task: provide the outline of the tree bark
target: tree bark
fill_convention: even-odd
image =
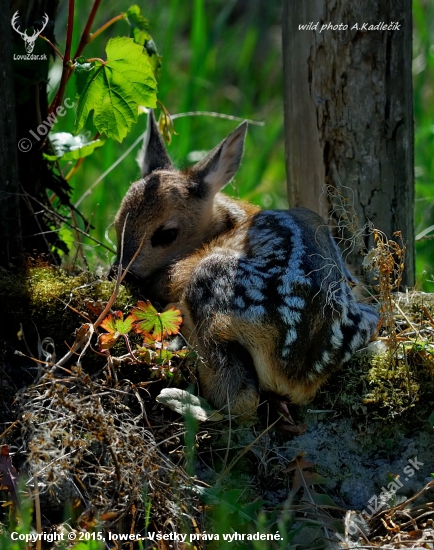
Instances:
[[[401,231],[406,245],[406,267],[402,284],[409,287],[414,286],[414,237],[413,214],[414,193],[413,112],[411,64],[412,16],[411,0],[389,0],[354,2],[347,0],[311,0],[305,2],[283,1],[283,44],[285,87],[285,131],[289,202],[291,206],[306,206],[328,218],[335,212],[337,198],[326,194],[327,186],[332,186],[354,206],[359,226],[369,221],[391,239],[394,231]],[[360,273],[362,258],[356,249],[348,255],[348,262]],[[368,30],[370,25],[382,23],[398,23],[397,30]],[[373,236],[366,233],[363,237],[365,248],[373,247]],[[342,24],[341,30],[321,27]],[[298,26],[310,24],[310,29],[303,30]]]
[[[11,40],[11,21],[7,10],[0,10],[0,74],[3,82],[0,88],[0,193],[0,267],[8,268],[13,264],[20,264],[20,253],[22,248],[21,231],[21,223],[19,207],[19,188],[16,127],[14,115],[15,111],[15,105],[13,89],[12,45]]]
[[[27,61],[19,58],[13,60],[15,97],[15,119],[17,138],[13,144],[18,152],[18,163],[20,186],[20,211],[23,249],[26,255],[36,257],[43,255],[53,263],[58,263],[58,257],[54,249],[59,243],[56,230],[57,220],[50,214],[53,206],[51,200],[54,196],[61,197],[68,187],[64,185],[61,178],[55,176],[43,156],[47,136],[41,135],[36,138],[38,126],[47,119],[48,110],[47,89],[50,60],[53,52],[48,43],[39,38],[34,43],[33,54],[46,57]],[[54,26],[58,0],[12,0],[10,5],[9,26],[14,13],[18,12],[17,24],[20,30],[29,29],[28,35],[32,35],[33,30],[40,29],[43,23],[44,16],[48,15],[49,21],[43,33],[51,42],[55,43]],[[11,34],[13,51],[18,57],[26,54],[23,37],[13,30]],[[47,194],[47,188],[54,192],[49,200]]]

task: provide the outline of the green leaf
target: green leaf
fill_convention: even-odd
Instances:
[[[137,307],[133,308],[132,313],[136,320],[136,331],[152,337],[155,340],[160,341],[167,335],[177,334],[182,322],[181,311],[173,307],[161,313],[156,310],[149,301],[138,301]]]
[[[158,78],[161,65],[162,58],[158,53],[155,43],[151,35],[147,32],[149,29],[149,22],[141,13],[139,6],[133,4],[127,11],[125,15],[127,21],[131,27],[130,35],[136,43],[144,47],[150,59],[150,61],[154,71],[154,75]]]
[[[98,131],[121,142],[138,117],[138,109],[140,105],[152,108],[156,107],[156,98],[157,86],[153,71],[148,55],[143,52],[143,48],[137,44],[130,38],[119,37],[109,40],[106,47],[107,61],[103,62],[97,60],[92,68],[85,68],[81,62],[77,85],[80,92],[76,115],[74,133],[79,132],[85,124],[91,111],[94,111],[93,122]]]
[[[138,347],[137,350],[137,354],[141,361],[143,361],[150,365],[154,362],[154,359],[157,355],[155,351],[144,347]]]
[[[151,35],[147,32],[150,27],[149,22],[141,13],[140,7],[138,5],[134,5],[127,9],[126,16],[127,21],[131,27],[131,36],[137,44],[144,45],[145,41],[151,40]]]
[[[86,541],[81,542],[74,546],[72,550],[101,550],[103,547],[103,543],[100,541],[91,539]]]
[[[83,135],[73,136],[72,134],[65,132],[59,132],[50,135],[50,141],[54,149],[54,155],[43,154],[45,158],[51,161],[61,158],[68,161],[75,160],[91,155],[95,149],[104,145],[105,141],[100,139],[89,141],[87,137]]]
[[[257,524],[257,513],[263,507],[266,501],[260,500],[244,504],[239,502],[242,492],[240,489],[232,489],[223,493],[220,488],[216,487],[206,488],[200,497],[207,503],[216,505],[217,504],[221,507],[225,514],[232,514],[237,516],[239,526],[243,526],[247,523]]]
[[[158,355],[155,360],[156,365],[163,365],[167,363],[172,359],[174,355],[170,350],[164,349],[160,349]]]
[[[433,427],[434,429],[434,410],[430,415],[428,419],[429,422],[432,428]]]
[[[132,329],[135,318],[131,315],[124,319],[122,311],[117,311],[112,314],[109,314],[101,323],[101,327],[109,333],[99,335],[99,343],[100,349],[109,349],[114,345],[120,336],[128,334]]]
[[[118,332],[122,335],[126,334],[132,330],[134,321],[135,321],[134,317],[131,315],[124,319],[122,311],[117,311],[112,314],[110,314],[102,321],[100,326],[109,332]]]
[[[85,57],[81,56],[81,57],[74,59],[74,72],[76,79],[76,83],[77,93],[80,95],[85,87],[89,74],[95,67],[95,61],[89,62]]]

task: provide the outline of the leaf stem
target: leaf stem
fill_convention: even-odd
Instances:
[[[95,0],[90,13],[86,24],[84,29],[77,49],[75,53],[74,58],[75,59],[80,56],[82,52],[85,47],[91,40],[91,28],[93,23],[100,4],[102,0]]]
[[[92,42],[92,41],[109,27],[115,23],[116,21],[121,20],[125,18],[124,14],[121,13],[110,20],[101,27],[98,30],[91,34],[87,42],[88,43]]]
[[[39,35],[39,39],[40,38],[46,41],[53,49],[58,56],[63,60],[64,58],[57,48],[54,45],[49,39],[42,35]]]
[[[106,65],[106,61],[105,61],[100,58],[90,58],[86,60],[89,62],[93,62],[97,61],[101,63],[102,65]]]
[[[161,341],[160,356],[160,360],[162,356],[163,344],[163,340],[164,330],[163,323],[161,318],[161,314],[158,312],[157,311],[158,320],[160,325],[161,331]]]

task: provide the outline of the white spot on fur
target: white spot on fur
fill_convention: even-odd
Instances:
[[[321,362],[317,362],[314,364],[314,368],[317,373],[321,373],[323,370],[324,366]]]
[[[296,341],[298,337],[297,333],[295,329],[290,329],[292,330],[287,331],[285,340],[284,345],[286,347],[290,346],[292,344]]]
[[[266,311],[264,307],[260,305],[250,305],[249,307],[245,309],[245,315],[251,319],[253,321],[255,321],[261,318],[265,315]]]
[[[285,324],[292,326],[300,322],[301,318],[301,314],[298,312],[284,306],[278,306],[277,310]]]
[[[341,348],[343,343],[343,334],[339,322],[334,322],[332,326],[332,332],[331,343],[334,348]]]
[[[321,358],[321,363],[325,366],[330,363],[330,355],[328,351],[324,351]]]
[[[261,302],[265,300],[265,295],[256,288],[247,288],[246,292],[246,296],[250,297],[251,299],[256,301]]]
[[[243,309],[247,306],[246,305],[242,297],[237,296],[237,297],[234,298],[234,303],[238,308]]]

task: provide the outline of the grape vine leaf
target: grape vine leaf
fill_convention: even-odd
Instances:
[[[143,106],[152,108],[156,107],[157,84],[149,57],[140,45],[136,44],[133,39],[124,37],[110,39],[106,47],[107,61],[96,60],[83,66],[82,60],[76,60],[77,86],[79,93],[74,132],[78,133],[84,126],[91,111],[93,111],[93,123],[99,132],[121,142],[138,118],[138,107]]]
[[[154,74],[157,79],[159,78],[161,71],[162,56],[159,55],[154,41],[148,31],[149,29],[149,22],[141,13],[140,7],[137,5],[132,5],[124,15],[131,28],[130,35],[136,43],[144,47],[146,50],[150,59],[151,64],[154,70]]]
[[[124,319],[122,311],[117,311],[112,314],[109,314],[101,323],[101,327],[109,333],[107,334],[100,334],[99,339],[99,345],[100,349],[108,349],[113,346],[121,335],[125,335],[132,330],[135,319],[132,315],[130,315]]]
[[[44,157],[48,160],[53,161],[57,159],[67,160],[65,161],[76,160],[88,156],[93,153],[95,149],[104,145],[105,141],[101,139],[92,140],[90,141],[86,136],[82,135],[73,136],[72,134],[65,132],[59,132],[50,134],[50,141],[54,151],[54,155],[44,154]]]
[[[150,28],[149,21],[141,13],[140,7],[137,5],[132,5],[127,11],[124,15],[131,28],[131,32],[132,36],[137,44],[144,45],[145,41],[151,40],[151,35],[147,32]]]
[[[159,313],[149,301],[138,301],[137,307],[133,308],[132,313],[136,320],[135,328],[136,332],[143,333],[148,336],[150,336],[153,340],[160,341],[167,335],[178,334],[182,320],[181,311],[173,307],[161,313]]]

